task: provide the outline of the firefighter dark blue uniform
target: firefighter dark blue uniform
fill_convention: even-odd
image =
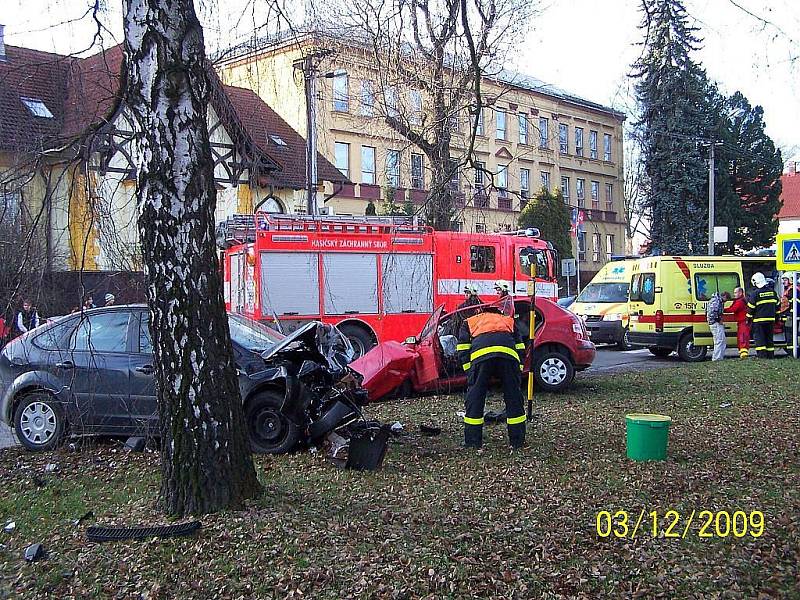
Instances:
[[[774,352],[773,333],[779,301],[778,295],[772,287],[768,285],[765,277],[760,273],[755,273],[751,281],[757,288],[749,295],[747,305],[748,309],[747,317],[752,323],[752,331],[755,343],[755,349],[758,357],[765,358],[773,358]]]
[[[523,447],[525,440],[526,419],[520,382],[520,375],[525,349],[523,341],[515,330],[513,317],[502,315],[497,309],[491,308],[466,320],[460,328],[457,347],[462,366],[468,375],[468,385],[465,404],[465,446],[479,448],[482,444],[482,432],[486,394],[492,377],[499,379],[503,387],[509,440],[512,447]]]

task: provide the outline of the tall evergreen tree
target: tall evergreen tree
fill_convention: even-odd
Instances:
[[[641,0],[641,8],[644,15],[641,27],[646,33],[642,55],[635,65],[633,75],[639,79],[635,89],[641,112],[638,124],[641,134],[645,180],[643,206],[651,223],[652,248],[657,252],[677,254],[706,251],[707,211],[706,201],[707,165],[703,150],[697,142],[711,127],[707,110],[708,83],[705,72],[690,56],[700,45],[697,29],[691,26],[682,0]]]
[[[716,137],[724,142],[718,151],[719,158],[716,171],[716,202],[715,223],[729,227],[728,252],[732,253],[737,249],[747,250],[771,245],[777,230],[776,215],[780,208],[781,180],[783,165],[781,154],[765,131],[762,106],[752,106],[740,91],[727,98],[721,97],[716,103],[719,108],[719,127]]]
[[[540,229],[541,238],[551,242],[558,252],[561,258],[569,258],[573,256],[570,235],[570,209],[564,202],[561,192],[554,193],[549,190],[542,188],[538,194],[530,201],[520,214],[518,223],[521,228],[534,227]]]

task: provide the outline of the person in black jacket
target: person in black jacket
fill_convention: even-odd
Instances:
[[[487,307],[484,311],[466,320],[460,328],[457,347],[463,368],[468,373],[468,385],[465,402],[465,447],[480,448],[482,444],[482,431],[486,396],[491,378],[496,377],[501,381],[504,394],[509,441],[513,448],[521,448],[525,442],[526,424],[520,380],[520,374],[525,351],[524,343],[515,329],[513,317],[502,314],[498,307]]]
[[[747,305],[748,309],[747,318],[752,322],[752,331],[755,342],[755,348],[758,358],[774,358],[774,350],[773,333],[779,301],[778,295],[762,273],[757,272],[752,276],[751,283],[757,288],[749,295]]]

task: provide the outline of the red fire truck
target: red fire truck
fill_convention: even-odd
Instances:
[[[538,229],[498,234],[478,234],[436,231],[411,220],[388,217],[313,217],[261,214],[235,216],[223,225],[218,241],[223,245],[224,292],[227,309],[266,322],[278,321],[287,332],[314,318],[338,325],[360,354],[379,342],[390,340],[402,341],[419,330],[434,309],[443,304],[448,311],[456,308],[464,299],[463,289],[467,284],[476,286],[483,300],[495,298],[494,281],[507,280],[515,296],[527,295],[527,282],[535,275],[537,295],[557,299],[557,255],[551,244],[540,239]]]

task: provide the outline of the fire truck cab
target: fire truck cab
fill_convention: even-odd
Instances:
[[[290,216],[259,213],[234,217],[224,224],[217,241],[223,246],[224,292],[227,310],[258,320],[277,324],[288,332],[312,319],[337,324],[360,355],[379,342],[390,340],[400,341],[419,330],[434,309],[441,305],[452,311],[464,300],[464,287],[469,284],[476,287],[482,300],[495,299],[494,281],[507,280],[514,295],[527,295],[527,282],[535,277],[537,295],[557,299],[557,255],[551,244],[540,239],[536,229],[500,234],[476,234],[438,231],[415,223],[412,218],[380,217],[326,217]]]

